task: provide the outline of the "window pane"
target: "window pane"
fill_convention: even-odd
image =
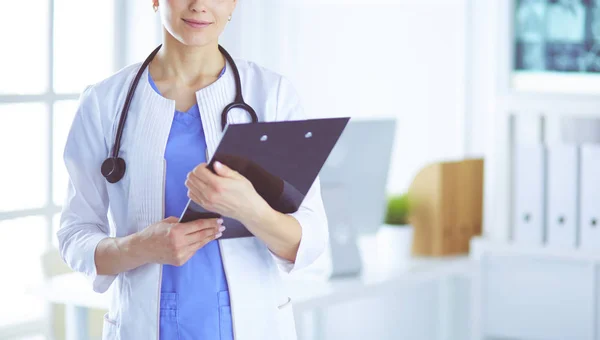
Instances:
[[[55,35],[54,58],[54,90],[59,93],[80,93],[88,85],[96,82],[109,75],[113,70],[114,16],[113,1],[79,0],[55,0],[54,23]]]
[[[53,203],[59,206],[62,205],[66,196],[66,192],[68,183],[68,176],[65,165],[64,165],[63,154],[66,141],[73,119],[77,109],[78,101],[75,100],[57,102],[54,107],[53,128]]]
[[[44,207],[47,197],[48,151],[48,116],[45,104],[33,103],[35,104],[10,104],[0,105],[0,144],[2,148],[2,155],[3,161],[10,161],[9,166],[3,166],[0,171],[0,212]]]
[[[31,1],[4,1],[0,13],[0,23],[2,23],[2,46],[7,48],[2,53],[0,65],[0,94],[32,94],[41,93],[47,90],[48,76],[48,34],[49,16],[48,1],[36,1],[34,6]]]
[[[2,276],[11,279],[0,280],[0,300],[3,306],[10,306],[10,308],[0,308],[0,327],[40,318],[44,312],[44,305],[43,298],[36,297],[32,293],[33,289],[42,282],[42,276],[41,257],[44,251],[46,243],[48,226],[45,217],[35,216],[10,220],[0,221],[0,268],[2,268]]]
[[[60,219],[61,215],[60,213],[53,215],[52,224],[52,245],[56,248],[58,248],[59,244],[58,243],[57,233],[60,227]]]

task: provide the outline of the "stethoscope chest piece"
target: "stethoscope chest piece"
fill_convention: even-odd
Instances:
[[[101,167],[101,172],[108,182],[113,184],[118,182],[124,177],[126,166],[125,161],[121,158],[117,158],[111,157],[106,159],[103,163]]]

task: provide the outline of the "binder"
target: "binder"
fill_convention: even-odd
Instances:
[[[578,199],[579,153],[577,145],[571,144],[557,144],[548,147],[547,190],[547,214],[546,219],[547,223],[547,243],[549,247],[566,248],[574,248],[577,246],[578,232]]]
[[[600,247],[600,145],[593,145],[582,145],[580,153],[581,157],[580,178],[580,199],[579,203],[580,209],[579,227],[580,231],[580,248],[597,251]]]
[[[525,245],[542,245],[545,240],[545,179],[546,177],[545,166],[546,159],[545,148],[543,144],[524,144],[515,146],[513,174],[514,183],[512,192],[513,194],[513,242]]]
[[[274,209],[282,213],[293,213],[297,211],[348,123],[349,117],[340,118],[310,119],[303,120],[266,122],[227,125],[215,152],[206,167],[214,172],[214,163],[217,161],[237,171],[251,182],[259,195]],[[215,218],[222,217],[227,228],[220,239],[246,237],[253,236],[242,223],[234,219],[208,211],[190,199],[179,220],[181,223],[203,218]]]

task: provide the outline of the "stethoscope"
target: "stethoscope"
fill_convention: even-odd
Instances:
[[[161,44],[149,55],[141,66],[129,89],[120,117],[117,133],[112,151],[111,156],[102,163],[101,170],[102,175],[111,183],[116,183],[122,179],[125,173],[126,165],[124,159],[118,157],[121,140],[125,123],[130,105],[136,88],[144,71],[151,61],[163,45]],[[251,106],[244,102],[242,94],[241,81],[238,69],[232,57],[223,47],[219,45],[219,49],[230,65],[234,74],[236,89],[236,95],[234,101],[225,107],[221,115],[221,126],[223,131],[226,126],[228,113],[233,109],[238,108],[247,111],[250,115],[253,123],[258,122],[257,114]]]

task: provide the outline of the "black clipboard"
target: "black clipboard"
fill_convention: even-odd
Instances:
[[[319,173],[350,119],[349,117],[336,118],[313,119],[290,121],[264,122],[228,125],[214,154],[207,166],[214,173],[213,162],[218,161],[237,171],[251,181],[255,189],[272,208],[285,214],[296,212]],[[220,215],[209,211],[190,199],[180,218],[181,223],[201,219],[222,217]],[[223,217],[226,228],[221,239],[245,237],[253,236],[241,222],[231,218]]]

